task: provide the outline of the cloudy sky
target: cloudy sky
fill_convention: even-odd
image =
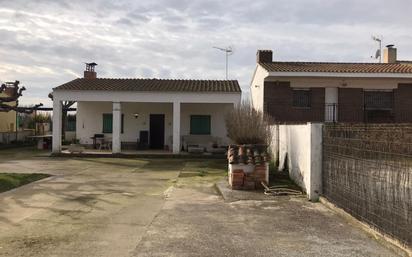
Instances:
[[[371,38],[372,34],[383,35],[385,44],[394,43],[398,49],[399,59],[412,60],[412,0],[264,0],[205,0],[201,1],[191,0],[123,0],[119,1],[99,0],[40,0],[34,1],[0,0],[0,81],[20,80],[27,90],[21,100],[22,104],[44,103],[48,107],[51,103],[47,97],[52,88],[82,75],[85,62],[94,61],[98,63],[97,70],[99,77],[139,77],[213,79],[225,79],[224,54],[211,47],[216,46],[233,46],[235,51],[230,58],[229,79],[237,79],[246,93],[255,65],[256,49],[273,49],[275,60],[370,62],[374,61],[370,57],[377,48]]]

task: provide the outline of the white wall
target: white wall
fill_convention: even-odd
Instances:
[[[278,160],[279,156],[278,157],[279,149],[279,126],[277,125],[272,125],[271,128],[271,134],[272,136],[270,146],[270,150],[273,157],[274,157],[273,160],[275,162]]]
[[[190,104],[183,103],[181,106],[181,135],[190,135],[190,115],[211,115],[211,135],[217,136],[223,140],[219,143],[225,144],[229,144],[230,140],[228,139],[227,134],[226,126],[224,117],[226,112],[233,108],[234,104]]]
[[[338,88],[336,87],[326,87],[325,90],[325,104],[338,104]]]
[[[257,64],[250,86],[252,105],[255,109],[263,111],[264,90],[264,85],[265,77],[269,76],[268,75],[268,72],[258,64]]]
[[[169,146],[169,149],[172,149],[173,116],[173,103],[121,103],[122,114],[124,114],[124,133],[121,134],[121,142],[136,142],[139,135],[139,131],[144,130],[150,131],[150,114],[165,114],[165,144]],[[76,135],[81,144],[92,144],[93,140],[89,138],[98,133],[102,133],[103,113],[112,113],[112,102],[78,102],[77,108],[76,129]],[[190,131],[190,115],[202,114],[205,115],[211,115],[211,135],[221,137],[224,142],[228,141],[226,134],[226,129],[224,121],[224,112],[233,106],[233,104],[189,104],[183,103],[181,106],[181,135],[189,135]],[[104,137],[111,138],[112,134],[106,134]],[[136,119],[133,113],[138,113],[139,117]]]
[[[121,111],[124,116],[124,130],[121,136],[121,142],[137,142],[139,131],[144,130],[149,130],[149,120],[150,114],[165,114],[165,144],[171,146],[170,138],[172,134],[172,103],[121,103]],[[90,138],[95,134],[102,133],[103,115],[105,113],[112,113],[113,109],[113,106],[111,102],[78,102],[77,110],[76,129],[77,139],[79,139],[81,144],[92,144],[93,140]],[[105,138],[111,138],[112,134],[105,134]],[[136,113],[140,114],[136,120],[134,115]]]
[[[283,170],[285,167],[285,160],[287,161],[289,170],[290,177],[301,187],[305,190],[310,200],[317,201],[321,192],[322,172],[322,124],[310,123],[302,125],[279,125],[279,139],[278,143],[279,153],[279,170]]]
[[[171,103],[175,102],[188,103],[231,103],[238,104],[241,100],[241,92],[232,93],[220,92],[162,92],[128,91],[103,91],[92,90],[88,91],[84,90],[53,90],[53,97],[54,101],[73,101],[80,102],[84,101],[93,102],[119,102],[123,103],[126,102],[149,103]]]
[[[76,139],[76,132],[74,131],[65,131],[65,140],[68,141],[74,141],[72,140]]]

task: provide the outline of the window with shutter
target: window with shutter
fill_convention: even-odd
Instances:
[[[112,114],[103,114],[103,131],[101,132],[106,133],[112,133],[113,122],[113,118]]]
[[[112,133],[113,123],[113,115],[111,114],[103,114],[103,133]],[[124,133],[124,114],[122,114],[121,117],[121,133]]]
[[[190,134],[195,135],[210,135],[211,133],[211,119],[210,115],[191,115],[190,118]]]
[[[293,89],[293,107],[308,108],[312,107],[311,106],[311,93],[310,89]]]
[[[364,99],[365,109],[368,110],[389,110],[393,109],[393,91],[366,91],[365,89],[364,94]]]

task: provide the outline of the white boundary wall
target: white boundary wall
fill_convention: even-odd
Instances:
[[[322,188],[322,134],[323,124],[319,123],[306,123],[308,124],[296,125],[277,125],[279,131],[277,140],[273,140],[274,144],[277,141],[278,145],[276,146],[272,146],[272,149],[278,149],[279,155],[279,170],[283,170],[285,167],[285,161],[287,161],[290,177],[307,192],[308,198],[312,201],[317,201]]]

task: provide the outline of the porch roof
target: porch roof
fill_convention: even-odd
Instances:
[[[242,91],[237,80],[186,80],[164,79],[150,79],[134,78],[130,79],[114,78],[100,78],[92,79],[78,78],[55,88],[52,90],[74,90],[97,91],[131,91],[180,92],[216,92],[239,93]]]

